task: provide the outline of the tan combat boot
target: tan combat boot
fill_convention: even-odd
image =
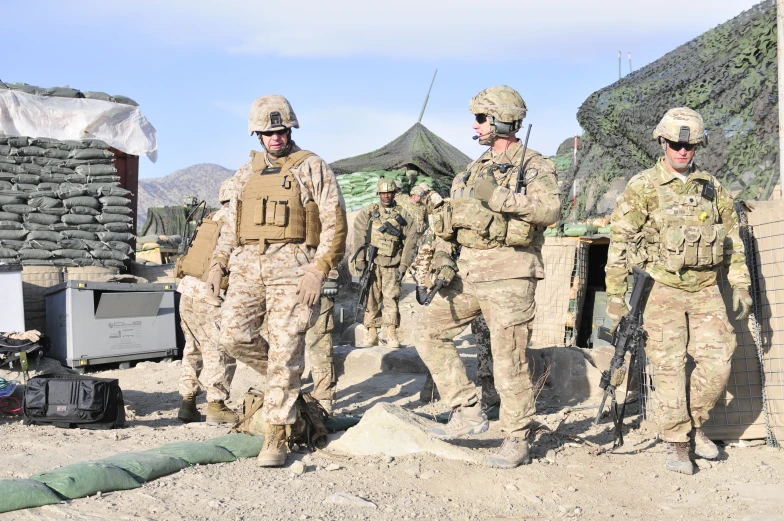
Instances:
[[[719,455],[719,451],[717,447],[700,428],[695,428],[694,435],[695,455],[696,455],[702,458],[711,460],[716,459]]]
[[[500,404],[501,400],[494,384],[494,378],[491,376],[484,376],[480,378],[481,392],[481,402],[488,408],[493,407]]]
[[[237,422],[238,417],[232,410],[225,406],[224,401],[216,401],[214,402],[209,402],[206,415],[206,424],[211,425],[233,424]]]
[[[423,402],[428,403],[438,400],[440,397],[438,390],[435,385],[432,375],[428,373],[427,377],[422,389],[420,391],[419,400]]]
[[[487,431],[489,424],[487,417],[483,411],[481,401],[469,407],[460,407],[453,410],[450,420],[446,425],[433,428],[428,431],[432,436],[442,439],[453,439],[462,435],[473,434],[479,434]]]
[[[265,433],[265,437],[263,445],[257,459],[258,465],[264,467],[275,467],[284,465],[287,457],[287,438],[285,425],[272,425],[268,424]]]
[[[364,343],[363,347],[369,347],[378,346],[379,344],[378,329],[375,327],[367,327],[367,334]]]
[[[690,475],[694,473],[694,467],[690,459],[688,442],[678,442],[674,443],[668,443],[667,458],[665,462],[665,467],[669,470],[676,472]]]
[[[400,348],[400,343],[397,337],[397,332],[396,326],[387,326],[387,334],[386,339],[387,347],[394,348]]]
[[[183,396],[182,403],[178,412],[178,419],[186,423],[197,422],[201,421],[201,415],[197,409],[195,401],[197,396],[190,394]]]
[[[529,453],[529,444],[523,439],[510,437],[505,439],[499,451],[495,454],[487,456],[487,463],[490,467],[511,469],[521,465],[529,464],[531,460]]]

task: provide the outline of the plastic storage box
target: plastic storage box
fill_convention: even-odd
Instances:
[[[157,283],[139,284],[78,281],[71,280],[46,290],[46,310],[47,331],[52,343],[52,348],[48,355],[73,368],[84,368],[92,365],[176,356],[177,350],[175,327],[175,285]]]

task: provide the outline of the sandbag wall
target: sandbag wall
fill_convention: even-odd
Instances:
[[[395,170],[391,171],[377,170],[379,171],[357,172],[349,174],[338,175],[337,180],[344,198],[347,211],[357,210],[371,203],[378,201],[378,197],[376,193],[377,183],[380,178],[386,178],[398,181],[402,187],[401,193],[408,194],[413,187],[424,182],[433,188],[434,182],[432,178],[411,170]]]
[[[38,266],[45,265],[66,267],[85,266],[99,266],[123,269],[133,251],[132,244],[134,240],[130,192],[120,186],[119,177],[113,163],[114,154],[106,143],[100,140],[60,141],[52,139],[0,135],[0,262]]]

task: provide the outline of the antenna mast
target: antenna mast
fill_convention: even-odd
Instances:
[[[418,119],[418,123],[421,123],[424,114],[429,98],[430,93],[432,89],[436,75],[438,70],[436,69],[433,76],[428,92],[425,99]]]

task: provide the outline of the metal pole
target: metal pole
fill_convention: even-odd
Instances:
[[[629,70],[630,75],[632,72],[632,56],[630,51],[628,54]]]
[[[618,63],[619,81],[622,77],[622,53],[619,49],[618,54]]]
[[[782,58],[784,55],[784,0],[777,0],[777,34],[778,44],[777,48],[778,56],[778,92],[779,126],[779,179],[781,179],[781,175],[784,170],[784,88],[781,83],[784,82],[784,63]],[[768,192],[767,197],[771,196]]]
[[[418,123],[421,123],[429,98],[430,92],[431,92],[434,81],[437,74],[437,68],[435,71],[427,94],[422,108],[418,119]]]

